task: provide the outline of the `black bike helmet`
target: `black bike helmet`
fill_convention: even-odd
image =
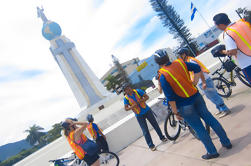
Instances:
[[[182,48],[176,53],[180,55],[181,55],[185,53],[186,56],[190,55],[189,54],[189,50],[186,48]]]
[[[159,49],[161,50],[154,51],[156,52],[153,54],[155,62],[159,65],[163,65],[168,63],[169,62],[170,62],[167,52],[163,49]]]
[[[94,120],[93,116],[91,115],[93,114],[88,114],[86,118],[88,122],[93,122]]]
[[[126,88],[130,87],[130,84],[128,83],[124,83],[121,87],[124,92]]]
[[[62,122],[64,123],[61,123],[61,126],[64,128],[62,129],[69,130],[70,130],[70,123],[66,122]]]

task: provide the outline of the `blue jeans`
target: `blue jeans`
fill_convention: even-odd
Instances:
[[[202,88],[202,83],[198,84],[198,85],[203,92],[209,100],[215,104],[217,109],[220,111],[229,111],[229,109],[225,104],[223,100],[219,94],[218,94],[216,89],[215,88],[214,84],[211,78],[207,78],[209,79],[206,79],[206,83],[207,87],[204,91]]]
[[[146,120],[147,119],[153,127],[157,133],[160,139],[161,139],[165,138],[161,131],[159,126],[153,114],[151,109],[148,111],[143,115],[136,116],[138,122],[141,128],[147,144],[148,144],[149,148],[150,148],[156,145],[154,145],[149,131]]]
[[[185,106],[183,106],[179,108],[179,112],[184,119],[195,131],[201,141],[204,145],[206,149],[209,154],[214,154],[218,153],[214,145],[210,136],[203,125],[200,118],[202,118],[205,122],[207,124],[213,129],[220,139],[220,141],[223,146],[227,146],[231,144],[229,139],[227,136],[225,131],[221,125],[208,110],[205,102],[201,95],[198,95],[195,100],[193,104]]]

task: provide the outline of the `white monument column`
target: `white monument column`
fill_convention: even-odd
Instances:
[[[72,90],[82,110],[91,106],[99,102],[107,96],[111,95],[102,84],[78,52],[76,48],[74,43],[64,36],[61,35],[61,30],[60,26],[56,23],[48,20],[43,12],[43,9],[37,8],[38,17],[39,17],[43,20],[43,24],[42,33],[45,38],[50,41],[51,46],[50,50],[64,75],[68,82],[68,83]]]

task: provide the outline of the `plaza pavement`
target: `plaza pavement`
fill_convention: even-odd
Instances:
[[[159,140],[157,135],[154,130],[151,130],[151,134],[154,142],[157,147],[157,151],[152,152],[147,146],[143,137],[140,138],[132,144],[123,150],[119,152],[120,162],[120,166],[251,166],[251,88],[248,88],[237,80],[237,87],[233,87],[233,92],[231,97],[225,100],[225,102],[231,110],[231,114],[221,119],[218,119],[225,129],[233,145],[233,148],[229,150],[222,148],[218,138],[211,129],[211,136],[215,145],[218,150],[220,157],[216,159],[206,160],[201,159],[201,155],[206,153],[205,149],[201,142],[195,139],[187,130],[182,133],[175,143],[170,141],[164,144]],[[213,113],[217,111],[214,105],[205,98],[209,110]],[[163,132],[163,123],[161,123],[161,128]]]

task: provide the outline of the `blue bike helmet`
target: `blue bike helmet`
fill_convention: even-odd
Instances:
[[[163,65],[168,63],[169,62],[170,62],[167,52],[163,49],[158,49],[160,50],[155,51],[155,53],[153,54],[155,62],[159,65]]]
[[[93,122],[94,120],[93,116],[91,115],[93,114],[88,114],[86,118],[88,122]]]
[[[189,54],[189,50],[186,48],[182,48],[176,53],[180,55],[181,55],[185,53],[186,56],[190,55]]]

